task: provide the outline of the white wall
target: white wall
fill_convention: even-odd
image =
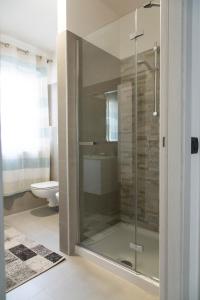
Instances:
[[[57,4],[57,0],[19,0],[15,1],[11,0],[0,0],[0,32],[17,38],[31,44],[32,43],[38,47],[43,49],[46,51],[54,52],[56,48],[57,20],[56,12]]]
[[[66,25],[68,30],[81,37],[84,37],[96,31],[104,26],[117,20],[121,17],[136,9],[137,7],[141,7],[146,0],[83,0],[59,0],[59,18],[61,17],[60,23],[63,22],[63,28],[64,26],[64,18],[62,14],[61,6],[65,12],[65,5],[64,1],[68,2],[66,8],[67,12],[67,16]]]
[[[138,31],[144,31],[145,35],[139,39],[138,46],[138,52],[142,52],[153,47],[155,42],[160,43],[160,29],[157,25],[160,21],[160,11],[158,7],[154,7],[150,9],[143,9],[142,5],[144,1],[133,1],[131,6],[127,3],[124,4],[128,6],[130,13],[124,15],[117,2],[110,1],[115,4],[109,5],[109,1],[95,0],[72,0],[74,1],[67,0],[67,9],[65,6],[65,0],[58,0],[59,6],[58,15],[60,32],[66,25],[68,30],[92,43],[98,47],[121,59],[128,57],[134,54],[135,50],[134,42],[129,39],[130,34],[135,32],[135,11],[136,7],[140,7],[138,10],[138,22],[139,26]],[[66,20],[63,12],[66,9],[67,13]],[[154,40],[151,39],[153,35]]]
[[[104,1],[98,0],[75,0],[71,1],[67,0],[67,29],[80,37],[84,37],[91,33],[96,31],[103,26],[108,23],[112,22],[118,18],[116,13],[106,5]]]
[[[135,42],[130,40],[130,34],[136,32],[135,23],[135,11],[122,17],[115,21],[104,26],[98,30],[86,36],[85,39],[102,49],[115,56],[120,59],[123,59],[132,55],[135,53]],[[153,47],[156,41],[160,45],[160,29],[157,25],[160,21],[160,12],[159,8],[155,7],[150,9],[138,9],[137,13],[138,27],[138,32],[144,32],[144,36],[139,38],[137,44],[137,51],[142,52],[147,50]]]
[[[120,19],[109,24],[104,26],[98,30],[86,36],[85,39],[91,43],[111,54],[117,57],[118,58],[120,58]]]
[[[57,0],[57,30],[58,34],[66,30],[67,28],[67,0]]]

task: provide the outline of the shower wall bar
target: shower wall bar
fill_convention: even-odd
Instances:
[[[154,53],[154,73],[155,71],[154,76],[154,110],[153,115],[154,117],[158,116],[157,105],[157,90],[158,74],[158,52],[159,48],[156,42],[155,45],[153,49]]]
[[[146,65],[149,70],[153,72],[154,72],[154,108],[153,115],[154,117],[158,116],[157,106],[158,98],[157,90],[158,86],[158,73],[159,69],[158,62],[158,52],[160,48],[159,47],[156,41],[154,48],[153,46],[154,56],[154,66],[152,67],[149,63],[144,60],[138,60],[137,64],[142,64]]]

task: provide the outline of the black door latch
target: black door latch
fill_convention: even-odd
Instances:
[[[191,137],[191,154],[195,154],[198,153],[199,147],[199,142],[197,137]]]

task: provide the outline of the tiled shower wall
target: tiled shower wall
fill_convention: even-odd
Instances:
[[[159,227],[159,81],[157,88],[158,101],[157,105],[158,113],[157,117],[153,116],[154,106],[154,71],[143,64],[138,64],[138,74],[136,79],[135,66],[136,64],[135,57],[130,57],[122,61],[121,66],[121,83],[118,88],[119,92],[119,137],[118,150],[119,168],[120,190],[121,220],[132,223],[133,224],[137,213],[138,224],[150,230],[158,231]],[[154,54],[152,49],[143,53],[139,54],[137,60],[143,60],[149,63],[150,66],[154,67]],[[136,191],[138,200],[136,204]],[[137,92],[136,89],[136,80],[137,82]]]

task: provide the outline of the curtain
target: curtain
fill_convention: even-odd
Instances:
[[[20,51],[14,47],[7,47],[0,45],[0,83],[1,117],[1,134],[2,146],[3,168],[4,195],[6,196],[30,190],[30,184],[49,180],[50,170],[50,146],[49,123],[48,100],[47,71],[46,58],[36,56]]]

